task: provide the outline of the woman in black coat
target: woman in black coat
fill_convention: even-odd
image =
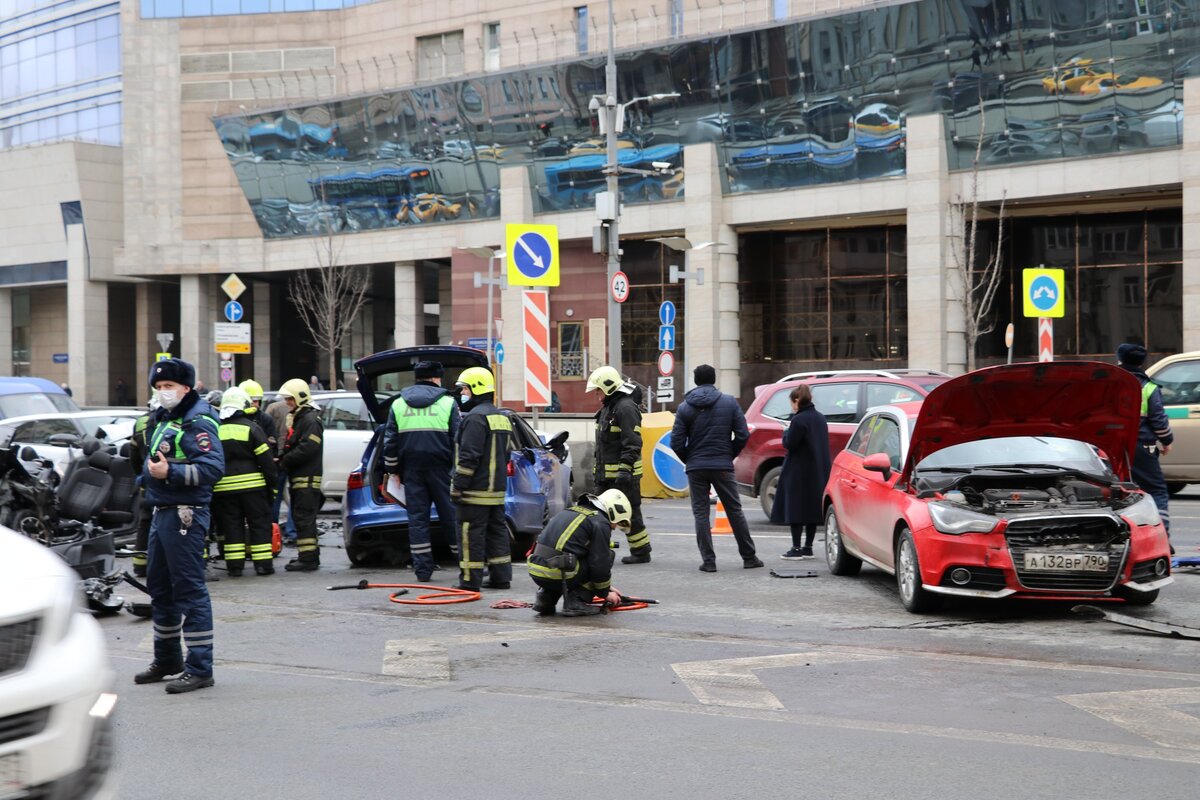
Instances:
[[[811,391],[807,385],[801,383],[790,393],[793,415],[783,435],[783,442],[786,452],[770,517],[772,523],[790,525],[793,547],[781,557],[785,560],[813,558],[812,548],[817,526],[822,523],[822,503],[824,490],[831,471],[831,459],[828,428],[825,416],[813,406]]]

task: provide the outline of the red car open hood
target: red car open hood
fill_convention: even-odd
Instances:
[[[936,388],[925,398],[914,429],[904,469],[906,477],[920,461],[935,452],[957,444],[982,439],[1017,436],[1052,436],[1082,441],[1103,450],[1121,480],[1129,478],[1129,460],[1136,442],[1140,418],[1141,391],[1138,379],[1120,367],[1099,362],[1077,361],[1070,362],[1024,363],[982,369],[947,381]]]

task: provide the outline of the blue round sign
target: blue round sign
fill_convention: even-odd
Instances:
[[[1049,311],[1058,303],[1058,288],[1055,281],[1048,276],[1043,275],[1034,279],[1030,285],[1030,301],[1039,311]]]
[[[659,316],[661,325],[673,325],[676,318],[676,308],[673,302],[669,301],[664,301],[660,306],[660,311]]]
[[[526,232],[518,238],[512,253],[513,263],[522,274],[531,279],[541,278],[551,268],[553,261],[553,255],[549,241],[539,233],[533,232]]]
[[[244,315],[244,308],[240,303],[234,300],[231,300],[224,305],[224,313],[228,321],[235,323],[240,321]]]
[[[669,440],[671,432],[667,430],[655,444],[652,457],[652,467],[655,475],[666,488],[678,492],[686,492],[689,486],[684,464],[670,447]]]
[[[503,346],[500,342],[496,342],[494,348],[494,356],[496,364],[503,364],[505,351]]]

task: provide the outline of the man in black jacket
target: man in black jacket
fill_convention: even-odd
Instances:
[[[716,378],[715,369],[708,365],[700,365],[694,371],[696,388],[687,393],[677,412],[670,440],[671,448],[686,465],[698,548],[702,557],[701,572],[716,572],[716,567],[709,516],[709,486],[714,488],[728,516],[745,569],[762,567],[743,512],[733,476],[733,460],[746,444],[749,434],[744,415],[737,402],[732,396],[722,393],[714,386]]]

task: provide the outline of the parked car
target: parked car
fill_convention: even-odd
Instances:
[[[323,445],[322,492],[329,497],[340,498],[345,494],[348,476],[358,465],[375,429],[375,423],[361,395],[357,392],[341,391],[314,391],[312,398],[320,413],[320,417],[324,430]]]
[[[807,383],[812,390],[815,407],[825,415],[829,426],[831,452],[835,455],[845,446],[862,416],[862,411],[872,406],[908,402],[925,396],[934,387],[950,379],[948,375],[928,370],[862,371],[834,371],[791,374],[779,382],[756,387],[756,396],[746,413],[750,436],[747,444],[734,463],[735,478],[742,494],[759,498],[762,509],[769,516],[784,456],[781,423],[786,423],[792,416],[789,394],[799,383]]]
[[[487,365],[486,353],[477,349],[453,346],[419,346],[379,352],[355,362],[359,390],[376,426],[358,467],[350,474],[343,504],[343,536],[347,555],[352,564],[359,565],[376,555],[404,561],[408,553],[407,531],[408,519],[404,505],[387,499],[379,490],[383,480],[381,449],[383,425],[391,403],[401,390],[413,383],[412,367],[421,360],[439,361],[447,368],[444,382],[449,388],[463,368]],[[516,450],[509,461],[505,506],[505,514],[513,544],[513,557],[523,557],[547,520],[570,503],[569,456],[564,446],[566,432],[559,433],[545,443],[527,422],[509,411]],[[450,532],[435,532],[435,548],[448,545]],[[437,511],[431,510],[431,519],[437,521]]]
[[[1164,358],[1148,369],[1147,373],[1155,383],[1159,385],[1175,439],[1170,453],[1160,460],[1171,494],[1179,493],[1190,483],[1200,483],[1200,351],[1193,351]]]
[[[58,478],[62,478],[73,455],[78,455],[78,444],[84,437],[91,436],[111,444],[120,445],[132,436],[134,422],[143,412],[126,409],[77,411],[66,413],[49,413],[0,419],[0,440],[15,446],[31,446],[41,457],[53,460]]]
[[[1077,91],[1082,95],[1096,95],[1117,92],[1137,92],[1162,86],[1163,80],[1155,77],[1119,74],[1108,72],[1097,76],[1082,85]]]
[[[61,412],[76,412],[80,410],[71,397],[65,393],[61,387],[46,379],[27,377],[0,377],[0,419],[10,417]]]
[[[872,407],[832,466],[825,497],[825,556],[833,575],[856,575],[864,562],[895,575],[902,604],[912,613],[933,610],[944,596],[1071,599],[1120,598],[1138,606],[1153,603],[1161,588],[1171,583],[1169,541],[1153,500],[1128,481],[1139,421],[1139,382],[1118,366],[1093,362],[1057,362],[1053,364],[1017,364],[984,369],[944,382],[918,405]]]
[[[1050,94],[1065,93],[1077,93],[1082,86],[1103,75],[1102,71],[1093,66],[1093,60],[1076,58],[1071,60],[1064,64],[1055,68],[1051,74],[1043,78],[1041,82],[1045,92]]]
[[[99,624],[81,608],[78,575],[59,556],[43,545],[4,527],[0,530],[0,664],[0,796],[7,798],[57,797],[96,800],[115,796],[109,771],[112,755],[111,715],[117,699],[111,692],[113,677]]]

